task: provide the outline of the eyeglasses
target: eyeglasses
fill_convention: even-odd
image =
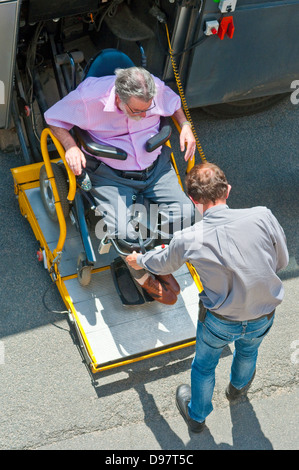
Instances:
[[[130,112],[134,115],[138,115],[151,110],[154,108],[155,108],[156,104],[153,98],[153,105],[148,108],[144,110],[138,111],[133,111],[130,106],[126,103],[125,103],[128,108],[129,108]]]

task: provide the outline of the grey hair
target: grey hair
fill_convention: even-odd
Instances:
[[[132,96],[136,97],[141,99],[146,102],[150,101],[154,97],[156,93],[156,86],[153,78],[151,74],[145,69],[141,67],[131,67],[124,69],[116,69],[115,72],[116,77],[115,84],[115,91],[118,95],[122,102],[127,103]]]

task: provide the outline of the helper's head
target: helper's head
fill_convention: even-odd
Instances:
[[[230,191],[231,187],[228,183],[224,172],[216,165],[212,163],[207,162],[194,166],[186,176],[186,186],[188,195],[196,205],[203,205],[203,211],[212,206],[225,203]]]
[[[154,80],[151,74],[145,69],[141,67],[131,67],[124,69],[116,69],[115,73],[116,75],[115,85],[116,101],[117,106],[130,118],[138,120],[146,116],[146,112],[155,107],[154,97],[156,92],[156,88]]]

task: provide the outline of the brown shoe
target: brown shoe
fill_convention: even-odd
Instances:
[[[157,279],[152,275],[150,275],[142,286],[143,289],[155,300],[161,303],[168,305],[173,305],[177,300],[177,296],[164,282],[163,284]]]
[[[179,295],[180,291],[180,287],[178,283],[172,274],[168,274],[166,275],[156,275],[156,277],[161,283],[166,285],[166,287],[170,289],[177,295]]]

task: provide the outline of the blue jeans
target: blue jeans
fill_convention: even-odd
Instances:
[[[208,311],[204,322],[198,322],[196,344],[196,351],[191,370],[191,400],[188,407],[190,418],[202,423],[205,419],[213,410],[212,399],[215,383],[215,370],[224,347],[230,343],[235,342],[235,349],[231,369],[230,379],[231,383],[235,388],[240,389],[247,385],[254,373],[258,354],[258,349],[263,339],[269,331],[273,323],[274,314],[270,320],[266,317],[254,321],[232,322],[225,321],[217,318]]]

